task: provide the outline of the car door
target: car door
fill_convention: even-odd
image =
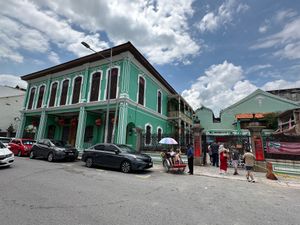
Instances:
[[[47,139],[46,138],[43,142],[42,149],[42,156],[45,158],[47,158],[49,153],[51,150],[49,146],[50,146],[50,141]]]
[[[95,150],[90,154],[92,154],[93,160],[95,164],[101,165],[103,166],[104,164],[103,157],[105,149],[105,145],[101,144],[97,144],[99,145],[95,145],[93,150]]]
[[[120,164],[123,158],[119,153],[120,153],[118,148],[114,145],[106,145],[104,154],[103,159],[105,162],[107,166],[114,168],[119,168],[120,166]]]

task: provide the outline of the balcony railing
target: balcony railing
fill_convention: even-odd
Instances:
[[[174,119],[180,119],[188,123],[192,124],[192,118],[191,118],[185,114],[179,111],[169,111],[168,113],[168,117]]]

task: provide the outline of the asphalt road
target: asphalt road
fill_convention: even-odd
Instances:
[[[241,181],[175,174],[168,174],[162,171],[152,169],[146,172],[126,174],[117,171],[98,168],[86,168],[81,161],[73,163],[66,162],[60,163],[51,163],[41,160],[30,160],[26,158],[16,158],[15,167],[0,170],[0,225],[78,225],[92,225],[96,224],[111,225],[117,224],[140,225],[146,225],[151,224],[155,225],[210,224],[230,225],[245,224],[270,224],[274,225],[291,224],[298,225],[300,220],[300,190],[274,186],[260,183],[249,183]]]

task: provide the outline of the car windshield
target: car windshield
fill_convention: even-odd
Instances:
[[[2,142],[0,142],[0,148],[6,148]]]
[[[126,145],[117,145],[122,152],[132,153],[136,153],[136,151],[132,148]]]
[[[2,143],[9,143],[10,141],[10,139],[6,138],[2,138],[0,139]]]
[[[65,147],[69,145],[64,141],[56,140],[55,140],[51,140],[51,142],[54,146],[61,147]]]
[[[23,144],[26,145],[33,145],[35,142],[36,141],[30,140],[23,140]]]

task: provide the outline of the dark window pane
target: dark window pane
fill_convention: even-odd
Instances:
[[[96,150],[105,150],[105,146],[103,145],[97,145],[93,148]]]
[[[141,77],[139,77],[139,89],[138,102],[139,104],[144,105],[144,98],[145,84],[145,80]]]
[[[156,141],[160,141],[162,137],[162,131],[159,127],[157,137],[158,140]]]
[[[110,99],[115,99],[116,97],[117,88],[118,74],[118,70],[117,68],[113,68],[111,72],[111,74],[108,74],[108,78],[107,89],[106,99],[108,99],[109,82],[110,78],[111,78],[110,96]]]
[[[80,93],[81,89],[82,77],[77,77],[74,82],[73,93],[72,100],[72,104],[75,104],[79,102]]]
[[[151,127],[150,126],[146,126],[146,144],[150,144],[151,140]]]
[[[57,85],[59,84],[55,83],[53,85],[52,83],[51,92],[49,104],[49,107],[53,107],[55,103],[55,101],[57,90]]]
[[[158,112],[161,113],[161,93],[159,90],[157,98],[158,104]]]
[[[46,86],[41,86],[39,90],[39,95],[38,99],[37,108],[41,108],[43,100],[44,93],[45,87]]]
[[[85,128],[84,141],[85,142],[91,143],[93,138],[93,126],[88,126]]]
[[[68,92],[69,80],[66,80],[63,82],[62,89],[60,103],[60,105],[64,105],[66,104],[67,96]]]
[[[91,92],[90,97],[90,101],[98,101],[99,95],[100,82],[101,78],[101,73],[99,72],[97,72],[93,74],[92,79]]]
[[[30,94],[29,102],[28,107],[28,109],[32,109],[34,97],[36,88],[32,88]]]

